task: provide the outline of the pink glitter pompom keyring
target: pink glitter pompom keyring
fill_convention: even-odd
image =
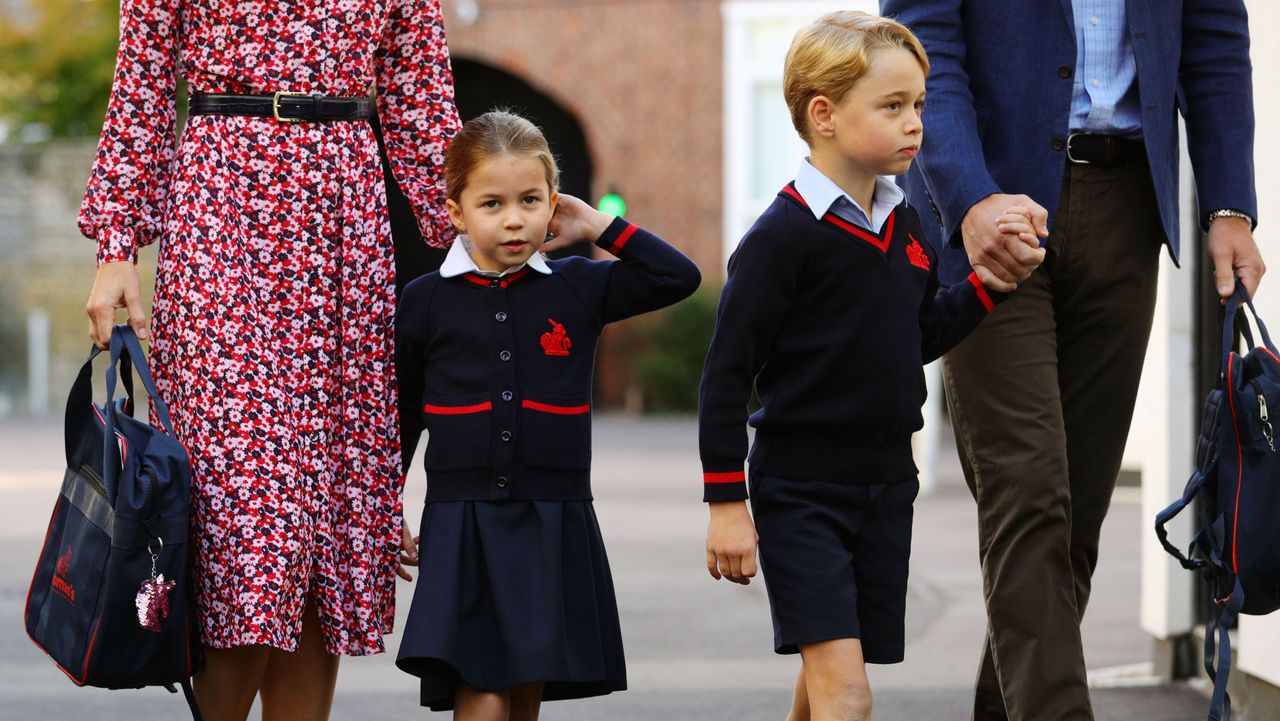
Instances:
[[[142,582],[135,600],[138,622],[142,628],[159,633],[162,629],[160,621],[169,615],[169,595],[176,584],[174,581],[167,581],[162,573],[157,573],[158,560],[164,547],[163,539],[157,535],[156,539],[159,543],[159,551],[153,551],[150,543],[148,543],[147,550],[151,557],[151,577]]]

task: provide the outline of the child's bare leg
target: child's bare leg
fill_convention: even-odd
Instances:
[[[865,664],[860,640],[847,638],[802,645],[801,649],[806,689],[811,709],[811,721],[870,721],[872,713],[872,696],[865,670]]]
[[[510,690],[510,714],[509,721],[538,721],[544,686],[542,683],[535,683],[518,686]]]
[[[793,698],[793,704],[786,721],[810,721],[811,715],[808,694],[806,686],[804,666],[802,662],[797,678]]]
[[[263,721],[326,721],[329,717],[333,699],[340,657],[327,653],[320,621],[313,604],[309,603],[304,613],[301,636],[297,650],[293,653],[271,649],[262,683],[261,692]]]
[[[454,706],[454,721],[511,721],[511,691],[485,691],[476,689],[460,682],[455,689]]]
[[[264,646],[246,646],[226,649],[204,648],[204,667],[195,676],[193,682],[195,694],[203,718],[209,721],[246,721],[254,700],[260,689],[271,649]]]

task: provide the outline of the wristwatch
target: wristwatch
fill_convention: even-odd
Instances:
[[[1208,221],[1211,225],[1216,219],[1224,217],[1235,217],[1242,218],[1249,222],[1251,229],[1255,224],[1254,219],[1246,213],[1232,208],[1223,208],[1211,212],[1208,216]]]

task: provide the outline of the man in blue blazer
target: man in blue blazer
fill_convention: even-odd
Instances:
[[[929,229],[940,252],[942,282],[960,283],[970,271],[1020,289],[944,360],[944,381],[965,475],[979,507],[979,541],[989,625],[973,710],[976,721],[1078,721],[1092,719],[1079,630],[1098,553],[1098,538],[1121,462],[1153,312],[1160,247],[1178,259],[1178,111],[1184,119],[1198,198],[1197,221],[1207,234],[1218,292],[1228,297],[1237,276],[1253,292],[1265,270],[1251,233],[1257,215],[1253,167],[1253,112],[1247,15],[1240,0],[881,0],[881,13],[901,20],[923,40],[932,64],[924,116],[926,139],[916,163],[903,181],[911,203],[939,221]],[[1003,233],[996,218],[1012,205],[1031,209],[1048,254],[1035,272],[1026,245]]]

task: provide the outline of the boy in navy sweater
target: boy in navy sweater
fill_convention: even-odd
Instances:
[[[797,35],[787,56],[783,85],[793,121],[812,154],[747,234],[732,257],[702,381],[699,419],[705,500],[711,504],[706,563],[712,576],[745,584],[754,576],[757,534],[779,653],[802,653],[791,719],[869,719],[872,701],[864,663],[897,663],[903,659],[905,602],[913,502],[919,488],[910,447],[911,434],[921,427],[925,385],[921,367],[961,341],[1004,296],[988,290],[978,278],[939,292],[935,251],[921,243],[920,219],[888,176],[905,173],[921,144],[927,58],[921,44],[899,23],[856,11],[826,15]],[[1038,264],[1044,255],[1026,209],[1014,207],[998,219],[1008,252]],[[754,385],[763,407],[748,420],[757,432],[749,460],[753,521],[746,508],[747,408]]]

